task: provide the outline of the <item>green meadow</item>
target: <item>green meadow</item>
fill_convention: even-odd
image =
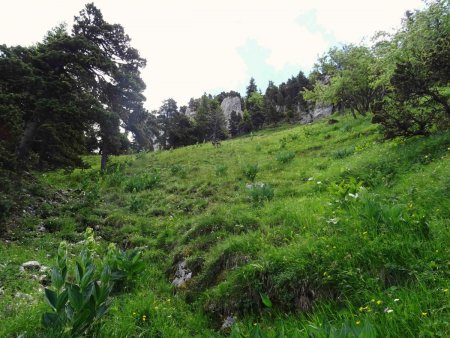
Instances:
[[[450,133],[444,133],[385,141],[379,127],[370,122],[371,116],[355,118],[337,115],[335,124],[326,119],[310,125],[282,125],[223,142],[216,147],[209,143],[162,151],[112,157],[107,172],[100,174],[100,156],[85,157],[91,168],[35,174],[37,190],[30,197],[30,205],[8,225],[6,239],[0,247],[0,337],[37,337],[46,335],[41,324],[43,314],[49,311],[41,283],[32,272],[20,272],[21,263],[33,260],[50,267],[55,265],[59,242],[68,242],[68,259],[72,263],[80,253],[86,228],[93,228],[99,258],[111,242],[121,249],[138,249],[145,269],[126,288],[112,293],[108,311],[95,325],[92,335],[99,337],[449,337],[450,275]],[[171,284],[182,261],[192,276],[178,287]],[[222,327],[227,318],[235,324]]]

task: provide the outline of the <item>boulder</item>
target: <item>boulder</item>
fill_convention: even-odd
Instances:
[[[21,265],[20,270],[21,272],[28,271],[38,271],[40,270],[42,265],[37,261],[27,261]]]

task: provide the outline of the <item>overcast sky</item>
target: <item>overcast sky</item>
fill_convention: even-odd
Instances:
[[[172,97],[181,105],[187,104],[190,97],[199,97],[204,92],[215,94],[221,91],[237,90],[243,93],[252,75],[263,92],[271,79],[278,84],[302,70],[307,76],[318,56],[334,45],[345,42],[359,43],[365,37],[369,37],[377,30],[389,30],[398,26],[406,10],[423,7],[421,0],[251,0],[129,0],[125,1],[109,0],[96,0],[95,5],[100,8],[106,22],[123,24],[127,34],[132,38],[132,44],[147,60],[147,66],[142,75],[146,85],[147,109],[157,109],[163,100]],[[71,29],[73,19],[88,1],[76,0],[0,0],[0,44],[15,45],[28,45],[40,41],[49,29],[65,21]]]

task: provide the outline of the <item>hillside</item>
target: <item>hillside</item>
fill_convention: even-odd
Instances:
[[[59,241],[68,240],[71,258],[78,255],[86,227],[94,228],[100,253],[112,241],[123,249],[140,248],[145,268],[130,288],[114,294],[109,311],[99,324],[98,337],[200,337],[223,336],[244,337],[307,336],[418,337],[449,336],[450,150],[450,133],[437,133],[431,136],[384,141],[378,126],[370,123],[370,118],[332,117],[311,125],[285,125],[227,141],[216,147],[208,143],[159,152],[114,157],[106,174],[99,173],[100,158],[96,156],[86,157],[91,169],[38,173],[35,178],[47,189],[32,196],[33,203],[11,224],[0,248],[0,337],[41,336],[40,321],[43,313],[49,310],[36,272],[19,272],[23,262],[35,260],[46,266],[54,265]],[[192,277],[176,289],[171,283],[184,265]],[[232,329],[220,329],[227,317],[235,323]]]

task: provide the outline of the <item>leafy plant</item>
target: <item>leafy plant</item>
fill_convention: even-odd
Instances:
[[[57,264],[51,271],[52,288],[45,288],[45,298],[53,311],[43,314],[42,323],[48,336],[69,337],[84,335],[91,333],[100,320],[106,313],[110,304],[110,294],[113,286],[111,268],[105,264],[97,267],[94,261],[93,251],[89,249],[89,241],[85,246],[76,262],[73,274],[69,274],[69,270],[67,256],[67,243],[63,241],[60,245],[57,258]],[[97,278],[96,271],[101,270],[99,278]]]
[[[242,170],[243,175],[251,181],[253,182],[254,181],[259,170],[258,164],[250,164],[243,167]]]
[[[42,323],[46,331],[46,335],[52,337],[75,337],[92,334],[95,330],[101,318],[107,313],[111,300],[112,289],[120,290],[129,286],[139,273],[143,272],[144,266],[141,252],[137,250],[123,251],[119,250],[111,243],[106,256],[100,260],[97,253],[100,245],[95,241],[93,229],[87,228],[81,252],[73,267],[69,266],[67,255],[67,242],[62,242],[59,246],[56,265],[52,269],[51,275],[52,287],[45,289],[45,299],[53,311],[43,314]]]
[[[115,290],[125,289],[133,284],[139,274],[143,272],[145,266],[142,260],[142,252],[136,249],[128,250],[127,251],[119,250],[115,245],[111,243],[108,248],[108,252],[105,261],[110,266],[112,273],[112,279],[115,283]]]
[[[341,203],[345,203],[345,202],[358,199],[360,191],[363,189],[363,181],[358,181],[353,177],[351,177],[347,180],[342,180],[339,184],[335,183],[330,185],[329,190],[331,194],[337,197],[336,202]]]

